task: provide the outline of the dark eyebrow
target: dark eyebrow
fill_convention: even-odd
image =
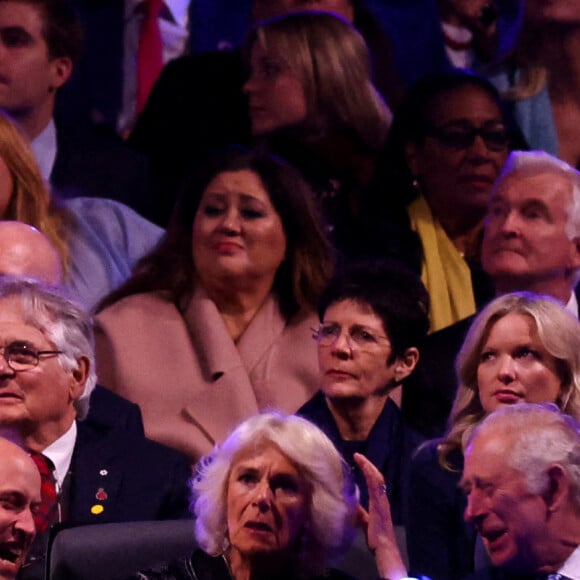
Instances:
[[[15,36],[20,40],[32,41],[33,37],[24,27],[20,26],[7,26],[0,28],[0,37],[1,35],[4,41],[4,36],[12,37],[13,40]]]
[[[27,499],[25,495],[20,492],[15,490],[14,491],[8,490],[10,491],[5,491],[0,493],[0,501],[7,502],[12,504],[17,507],[22,507],[27,503]]]

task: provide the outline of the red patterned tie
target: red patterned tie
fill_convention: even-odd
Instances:
[[[54,466],[51,460],[42,454],[37,452],[31,452],[30,455],[37,467],[41,476],[41,504],[35,514],[34,519],[38,534],[46,531],[50,524],[54,522],[54,514],[57,503],[56,483],[53,472]]]
[[[143,19],[140,26],[139,41],[137,60],[137,112],[140,113],[144,107],[152,88],[160,74],[163,67],[163,51],[161,34],[159,24],[159,14],[164,4],[162,0],[144,0],[142,4],[143,6]]]

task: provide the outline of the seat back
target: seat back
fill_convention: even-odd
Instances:
[[[160,562],[169,561],[192,553],[196,548],[192,520],[172,520],[164,521],[114,523],[72,527],[56,530],[49,544],[46,565],[46,580],[112,580],[129,576],[139,570],[147,569]]]

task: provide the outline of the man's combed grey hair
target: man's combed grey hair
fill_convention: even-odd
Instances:
[[[563,468],[574,490],[572,500],[576,508],[580,510],[580,422],[561,411],[556,405],[548,403],[537,404],[533,403],[521,403],[516,405],[504,406],[488,416],[472,433],[469,441],[470,445],[479,436],[488,433],[506,435],[506,463],[525,476],[530,493],[541,495],[549,489],[548,469],[556,463]]]
[[[79,359],[84,356],[89,360],[89,372],[83,394],[74,402],[78,419],[83,420],[88,413],[90,395],[96,384],[97,380],[95,368],[94,339],[91,316],[77,303],[68,297],[64,290],[44,284],[34,279],[8,276],[0,276],[0,300],[13,298],[20,301],[24,322],[39,330],[62,354],[58,355],[58,359],[63,369],[68,372],[78,369]]]
[[[570,240],[580,239],[580,172],[567,163],[543,151],[512,151],[507,160],[499,177],[494,186],[494,192],[501,183],[513,173],[517,171],[527,175],[535,175],[547,172],[560,175],[570,182],[572,189],[572,198],[568,213],[568,220],[566,226],[566,233]]]
[[[305,419],[295,416],[288,416],[277,413],[267,413],[251,417],[239,425],[220,447],[199,462],[197,474],[192,480],[193,508],[196,518],[195,528],[197,541],[202,549],[212,555],[224,553],[229,548],[226,499],[228,481],[232,466],[241,453],[261,449],[266,445],[275,445],[294,464],[309,484],[311,491],[309,519],[302,532],[296,562],[306,576],[321,574],[328,564],[342,554],[352,539],[354,514],[357,504],[354,487],[348,473],[348,467],[328,437],[317,427]]]

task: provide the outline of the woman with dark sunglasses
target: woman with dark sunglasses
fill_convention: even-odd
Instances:
[[[391,223],[397,215],[402,230],[409,227],[415,235],[404,242],[407,260],[412,260],[431,296],[431,332],[441,329],[474,313],[479,299],[488,299],[487,291],[473,283],[473,274],[479,272],[480,234],[490,192],[511,148],[524,145],[505,114],[497,91],[487,80],[473,74],[457,70],[424,78],[411,89],[396,112],[383,154],[383,163],[379,163],[380,170],[369,193],[367,211],[376,232],[393,231]]]

